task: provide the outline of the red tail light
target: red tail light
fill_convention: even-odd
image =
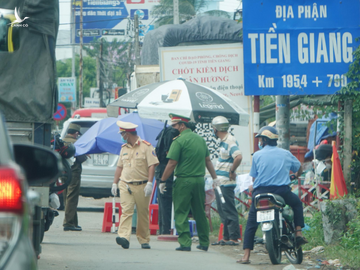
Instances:
[[[12,168],[0,168],[0,212],[11,212],[15,213],[22,214],[23,210],[23,204],[21,184],[20,180],[19,180],[17,172]]]
[[[267,209],[274,206],[274,204],[268,199],[262,199],[258,200],[258,201],[256,205],[256,209]]]

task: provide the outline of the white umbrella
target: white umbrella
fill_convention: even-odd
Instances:
[[[181,79],[155,83],[141,87],[122,96],[107,106],[108,115],[116,117],[120,108],[124,108],[137,109],[140,117],[162,120],[169,120],[169,113],[177,114],[191,118],[194,121],[200,123],[210,123],[213,118],[220,115],[226,117],[230,123],[236,125],[247,126],[249,122],[249,115],[240,107],[230,99],[217,91],[204,86],[186,81]]]

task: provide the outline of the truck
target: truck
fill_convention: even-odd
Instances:
[[[134,68],[134,72],[131,74],[130,79],[130,91],[134,90],[142,86],[156,82],[160,82],[160,69],[159,65],[135,65]]]
[[[0,2],[0,83],[0,109],[4,115],[12,142],[24,144],[50,146],[52,126],[54,122],[53,115],[56,110],[58,102],[57,98],[55,46],[59,23],[59,3],[55,1],[41,0],[35,5],[28,1],[19,1],[11,0]],[[49,212],[49,188],[48,184],[37,183],[29,187],[41,195],[40,203],[36,205],[33,220],[33,243],[36,254],[39,255],[41,251],[40,243],[43,236],[45,219]],[[23,19],[20,24],[18,18]]]

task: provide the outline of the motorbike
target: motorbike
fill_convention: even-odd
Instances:
[[[272,264],[280,264],[281,260],[282,252],[284,252],[289,261],[293,264],[301,264],[303,259],[303,252],[301,246],[297,246],[295,232],[295,228],[293,219],[294,215],[293,211],[290,206],[287,205],[282,197],[276,194],[268,193],[263,193],[256,195],[254,199],[257,212],[257,222],[261,223],[261,228],[265,238],[265,246],[268,252]]]
[[[53,139],[51,141],[51,145],[52,149],[60,154],[63,167],[60,177],[54,183],[50,184],[49,189],[49,205],[50,207],[42,209],[44,218],[41,225],[41,229],[40,244],[43,240],[44,234],[47,230],[48,231],[53,222],[54,218],[59,215],[58,211],[55,209],[59,209],[61,205],[61,199],[63,190],[67,188],[71,180],[72,175],[71,166],[72,162],[70,160],[75,154],[75,148],[73,144],[67,144],[63,142],[60,138],[60,134],[55,134]]]

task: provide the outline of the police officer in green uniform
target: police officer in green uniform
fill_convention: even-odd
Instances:
[[[65,213],[63,225],[63,231],[81,231],[82,229],[78,224],[77,207],[79,198],[81,178],[82,168],[81,162],[83,161],[84,156],[80,157],[76,157],[76,161],[74,163],[71,167],[72,173],[72,177],[70,182],[66,190],[64,190],[65,209]],[[70,123],[67,134],[63,140],[66,143],[75,143],[79,135],[81,135],[80,130],[80,125],[74,124],[75,123]]]
[[[198,135],[192,132],[191,127],[194,123],[189,123],[190,118],[174,114],[169,114],[172,121],[171,126],[181,132],[179,136],[175,137],[167,156],[169,160],[161,179],[160,188],[162,194],[166,189],[165,182],[175,169],[176,179],[173,186],[173,196],[175,223],[176,229],[179,235],[178,240],[180,247],[176,248],[177,251],[191,251],[191,243],[190,230],[188,220],[188,216],[191,209],[193,215],[196,222],[200,245],[196,247],[207,252],[209,244],[209,227],[205,212],[205,166],[215,181],[216,174],[209,156],[209,152],[205,140]]]

